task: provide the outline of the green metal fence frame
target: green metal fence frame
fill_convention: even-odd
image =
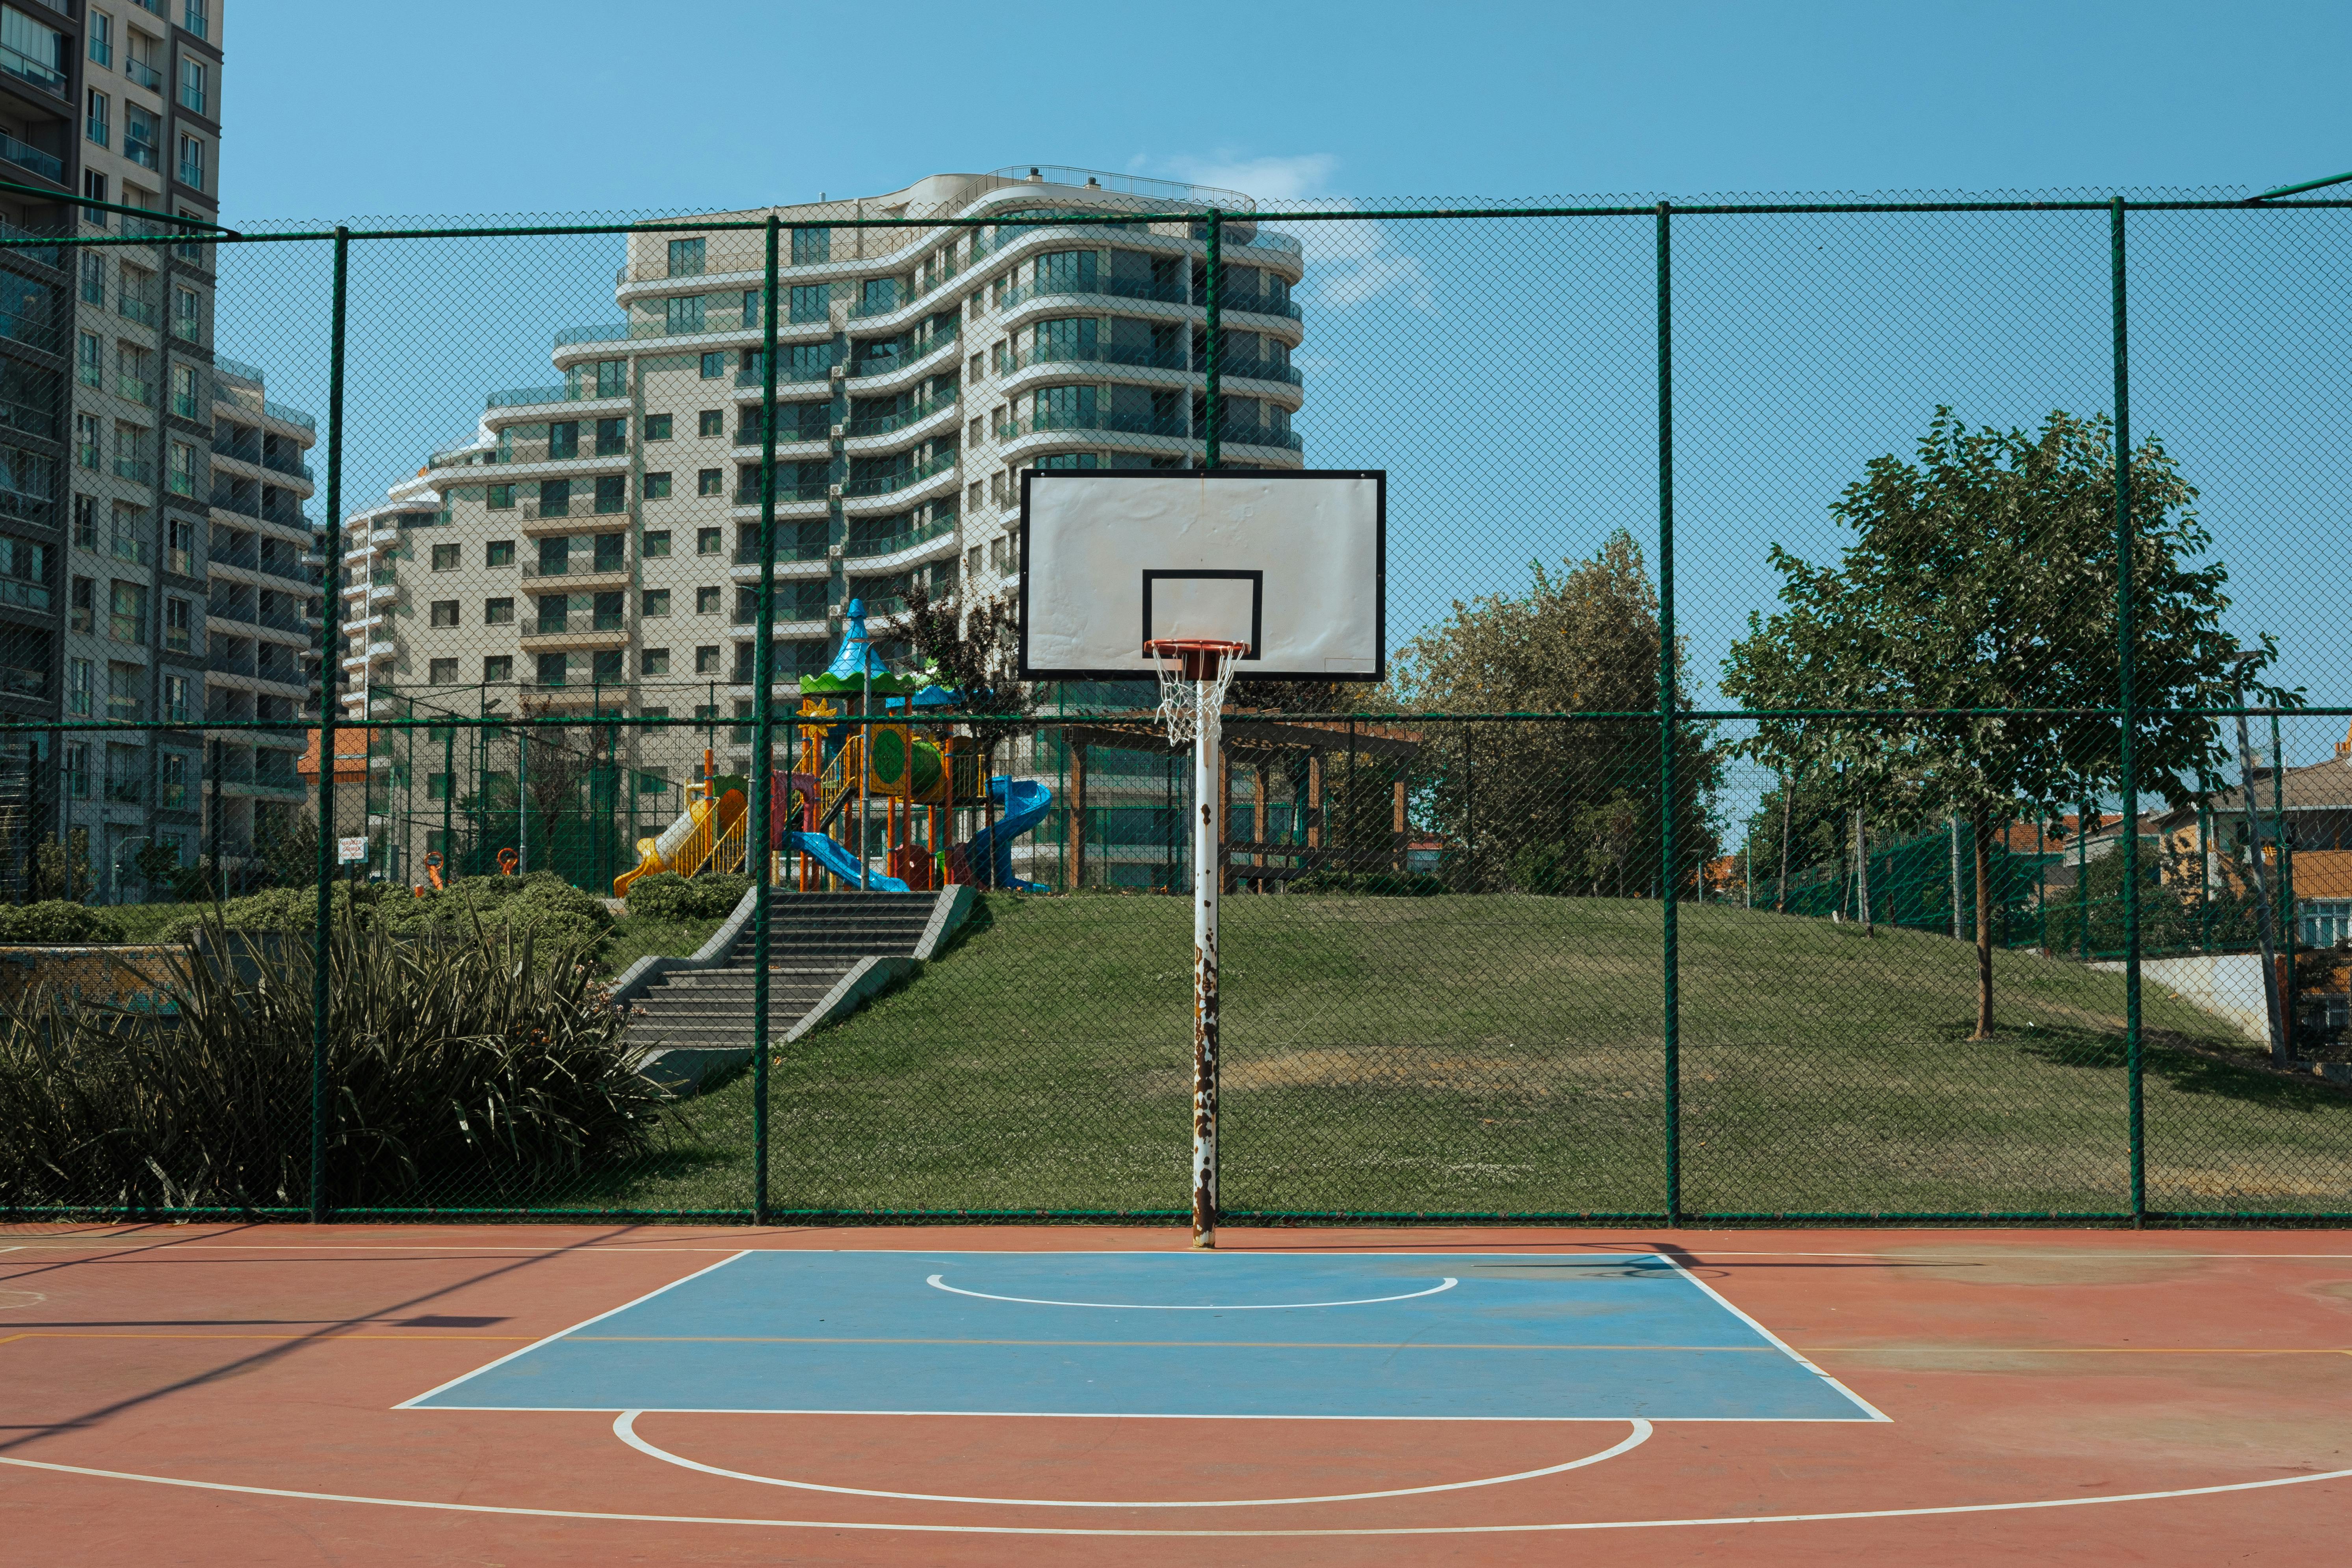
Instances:
[[[1297,224],[1561,219],[1649,219],[1655,228],[1658,698],[1654,710],[1607,714],[1336,712],[1292,715],[1304,721],[1654,721],[1659,727],[1658,801],[1673,801],[1676,737],[1683,726],[1769,717],[1849,719],[1962,716],[1982,710],[1832,709],[1773,711],[1677,709],[1675,700],[1672,229],[1676,217],[2105,212],[2108,221],[2120,689],[2113,708],[1999,710],[2014,716],[2114,719],[2119,729],[2123,819],[2137,823],[2130,507],[2127,222],[2130,213],[2352,210],[2352,199],[2277,199],[2352,179],[2343,175],[2237,200],[2070,199],[2043,201],[1807,202],[1357,208],[1248,215],[1251,220]],[[774,1210],[769,1194],[768,902],[761,899],[754,924],[754,1191],[750,1209],[684,1210],[570,1207],[337,1207],[327,1189],[329,938],[333,874],[338,623],[322,618],[319,720],[307,727],[252,721],[207,723],[210,729],[311,728],[320,734],[318,931],[314,995],[310,1201],[307,1209],[78,1205],[5,1211],[32,1216],[399,1218],[811,1220],[1187,1220],[1190,1210]],[[2352,1219],[2352,1212],[2155,1211],[2147,1206],[2138,834],[2123,834],[2129,1205],[2122,1210],[2070,1212],[1689,1211],[1682,1196],[1678,897],[1663,898],[1664,1207],[1656,1213],[1227,1210],[1225,1219],[1296,1222],[1413,1221],[1612,1224],[1763,1223],[2328,1223]],[[352,245],[443,239],[763,232],[762,537],[754,685],[771,692],[775,593],[776,337],[781,218],[559,225],[352,228],[252,233],[0,181],[0,188],[202,232],[207,244],[329,244],[331,286],[325,501],[331,531],[341,530],[350,254]],[[1109,227],[1160,221],[1197,226],[1205,241],[1205,465],[1216,468],[1220,454],[1223,226],[1234,215],[1213,205],[1195,210],[1054,215],[1055,226]],[[752,821],[767,821],[772,799],[772,700],[758,702],[751,784]],[[562,727],[564,719],[436,717],[366,721],[370,729]],[[159,234],[0,239],[0,250],[151,245]],[[0,735],[151,730],[144,722],[88,721],[0,722]],[[1694,879],[1678,864],[1672,810],[1662,810],[1661,887],[1676,890]],[[915,220],[933,229],[993,227],[1000,218],[940,216]],[[2275,706],[2171,709],[2192,716],[2278,715]],[[835,228],[905,228],[903,216],[827,219]],[[320,567],[324,607],[338,611],[333,550]],[[679,727],[680,721],[619,716],[597,721],[616,727]],[[2352,717],[2352,706],[2296,708],[2302,717]],[[765,889],[771,865],[763,854],[755,879]],[[1113,716],[1067,710],[1054,720]]]

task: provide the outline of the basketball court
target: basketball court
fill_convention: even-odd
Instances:
[[[1812,1562],[1834,1555],[2200,1563],[2304,1558],[2352,1526],[2352,1249],[2328,1233],[1223,1230],[1220,1251],[1192,1251],[1182,1231],[1109,1228],[17,1227],[0,1237],[0,1341],[9,1409],[0,1444],[0,1526],[24,1563],[1175,1562],[1203,1548],[1237,1562],[1553,1562],[1580,1550],[1630,1562]]]

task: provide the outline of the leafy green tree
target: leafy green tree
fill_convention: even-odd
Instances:
[[[1407,710],[1622,715],[1573,721],[1509,721],[1425,729],[1416,768],[1416,824],[1442,834],[1454,846],[1460,880],[1472,887],[1516,887],[1534,891],[1649,898],[1659,892],[1663,827],[1658,777],[1659,605],[1639,546],[1622,529],[1558,578],[1537,562],[1527,595],[1454,603],[1450,617],[1399,650],[1395,698]],[[1674,820],[1678,857],[1676,897],[1695,887],[1697,868],[1716,853],[1714,803],[1720,778],[1719,753],[1705,726],[1678,726]],[[1687,686],[1678,689],[1677,705],[1689,705]]]
[[[1997,821],[2051,821],[2071,804],[2121,784],[2120,726],[2107,716],[2067,717],[2066,710],[2116,708],[2120,692],[2112,424],[2053,411],[2038,432],[1969,427],[1939,407],[1912,461],[1882,456],[1830,508],[1855,534],[1835,565],[1815,566],[1774,545],[1784,609],[1751,624],[1725,663],[1724,689],[1759,712],[1847,709],[1906,710],[1900,718],[1762,717],[1752,745],[1756,753],[1798,776],[1839,776],[1853,801],[1894,826],[1919,826],[1955,815],[1974,824],[1979,1003],[1975,1038],[1990,1037],[1994,1023],[1987,844]],[[2228,703],[2235,639],[2223,630],[2225,567],[2198,563],[2211,541],[2193,509],[2197,497],[2158,440],[2148,440],[2131,457],[2137,778],[2140,789],[2183,806],[2229,757],[2217,723],[2177,709]],[[2275,656],[2266,637],[2250,663],[2255,674]]]

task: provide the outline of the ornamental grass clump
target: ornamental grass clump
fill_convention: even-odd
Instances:
[[[528,926],[394,933],[363,910],[331,926],[325,1155],[329,1201],[338,1207],[502,1205],[556,1194],[584,1178],[656,1152],[677,1113],[665,1094],[635,1072],[623,1016],[574,945],[544,954]],[[175,967],[155,1013],[64,1005],[53,994],[0,1023],[0,1206],[107,1205],[254,1210],[308,1207],[310,1199],[314,948],[310,933],[236,931],[213,921]]]

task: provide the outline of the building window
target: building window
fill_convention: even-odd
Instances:
[[[498,510],[514,509],[516,488],[512,482],[487,486],[486,510]]]
[[[640,651],[640,674],[646,677],[662,676],[669,673],[669,654],[667,648],[650,648]]]
[[[670,297],[665,300],[665,331],[669,335],[689,335],[705,331],[705,298],[700,296]]]
[[[698,470],[698,496],[708,497],[721,495],[724,491],[723,470],[715,467]]]
[[[109,180],[106,174],[96,171],[86,170],[83,178],[83,195],[90,201],[102,203],[108,201]],[[100,228],[110,227],[110,214],[100,208],[84,208],[81,220]]]
[[[88,140],[101,147],[109,146],[110,139],[110,103],[108,94],[92,89],[87,94],[86,135]]]
[[[704,437],[717,437],[724,435],[724,410],[704,410],[699,413],[698,434]]]
[[[570,516],[570,481],[562,479],[541,480],[539,487],[538,515],[542,518]]]
[[[706,242],[702,237],[668,241],[667,257],[667,277],[701,276],[704,272],[706,255]]]
[[[826,227],[793,227],[791,236],[791,261],[793,265],[807,265],[825,262],[830,259],[830,229]]]
[[[538,683],[543,686],[561,687],[566,685],[570,665],[570,656],[565,652],[538,654],[536,661],[536,677]]]
[[[188,799],[187,784],[188,759],[184,754],[166,752],[162,759],[162,790],[160,805],[169,809],[184,809]],[[178,836],[173,836],[176,845]]]
[[[173,291],[173,331],[174,336],[191,344],[201,343],[202,338],[201,296],[195,289],[183,286],[175,286]]]
[[[512,679],[512,655],[487,656],[483,661],[483,681],[488,682],[507,682]],[[509,601],[509,614],[508,619],[511,620],[511,605]]]
[[[667,440],[672,438],[673,417],[670,414],[646,415],[643,422],[644,439],[648,442]]]
[[[539,634],[560,633],[567,631],[571,595],[547,595],[539,596],[536,601],[537,612],[535,629]]]
[[[434,627],[456,627],[459,623],[459,601],[453,599],[430,602],[430,625]]]
[[[831,295],[831,284],[820,284],[795,287],[791,289],[789,305],[790,318],[793,322],[821,322],[828,318]]]
[[[199,421],[202,417],[199,405],[195,367],[184,363],[174,363],[172,368],[172,412],[177,417]]]
[[[594,450],[596,456],[610,456],[626,453],[626,420],[624,416],[596,420]]]
[[[71,799],[87,800],[89,794],[89,745],[85,743],[72,743],[66,746],[63,766],[67,795]],[[87,711],[87,695],[83,710]]]
[[[721,648],[716,645],[698,646],[696,650],[696,674],[716,674],[720,668]],[[698,716],[707,718],[713,715],[703,710],[698,708]],[[717,590],[711,590],[714,597]]]
[[[626,475],[598,476],[594,482],[594,510],[598,515],[623,512],[626,506],[625,495]]]
[[[92,697],[94,668],[93,661],[87,658],[75,658],[70,661],[68,700],[68,712],[77,716],[90,716],[92,710]]]
[[[149,590],[144,585],[117,581],[110,584],[109,637],[113,640],[132,644],[143,644],[146,637],[145,621]]]
[[[166,616],[164,631],[164,646],[167,650],[186,653],[193,651],[193,623],[191,600],[173,596],[166,598]]]
[[[453,542],[434,544],[431,550],[430,569],[436,573],[457,570],[460,564],[461,546]]]
[[[113,18],[105,12],[93,10],[88,13],[89,58],[99,66],[110,68],[113,62]]]
[[[642,597],[641,607],[642,616],[648,618],[667,617],[670,614],[671,591],[665,589],[645,591]]]
[[[592,657],[591,679],[597,683],[618,683],[624,679],[623,651],[619,649],[595,651]]]
[[[727,354],[722,351],[704,353],[699,360],[699,374],[702,379],[720,379],[727,374]]]
[[[723,530],[715,526],[697,530],[697,554],[701,555],[716,555],[723,552]]]
[[[196,451],[192,444],[174,439],[170,444],[170,466],[166,480],[171,493],[192,498],[197,495],[198,478]]]
[[[47,610],[51,595],[46,583],[47,547],[23,540],[0,537],[0,602],[35,610]]]
[[[77,348],[77,375],[81,384],[93,387],[101,387],[103,384],[103,363],[102,342],[98,333],[82,331],[78,334]]]
[[[721,609],[722,590],[718,585],[697,588],[697,613],[704,615],[716,614]]]
[[[134,101],[126,100],[124,107],[125,133],[122,153],[131,163],[151,170],[157,170],[161,164],[157,146],[158,133],[153,113]]]
[[[75,418],[75,462],[82,468],[94,470],[100,466],[100,422],[94,415],[76,414]],[[94,505],[89,498],[78,496],[76,501],[78,529],[84,517],[91,512]],[[96,546],[94,519],[89,524],[88,541],[79,541]]]
[[[458,680],[458,659],[454,657],[430,659],[428,669],[428,682],[435,686],[456,685]]]
[[[451,776],[446,773],[427,773],[427,801],[448,801],[451,797]],[[449,661],[454,668],[455,660]]]
[[[876,315],[895,310],[899,302],[898,281],[895,277],[863,279],[860,300],[860,314]]]
[[[185,576],[194,576],[195,529],[194,524],[184,520],[172,519],[167,521],[167,538],[166,570]]]
[[[485,546],[485,567],[498,567],[511,566],[515,561],[515,545],[513,541],[490,541]]]
[[[667,471],[646,473],[643,477],[643,498],[646,500],[666,499],[672,494],[672,475]]]
[[[641,555],[646,558],[666,557],[671,554],[671,533],[667,531],[653,531],[647,530],[641,534]]]
[[[553,422],[549,427],[549,458],[553,459],[568,459],[579,457],[580,425],[578,421]]]
[[[139,688],[143,669],[140,665],[110,661],[108,668],[108,701],[106,717],[111,721],[137,721],[143,717]]]
[[[627,396],[627,378],[628,362],[625,360],[598,361],[595,367],[596,382],[596,394],[599,398]]]
[[[514,621],[515,600],[510,597],[488,598],[485,602],[485,626],[512,625]]]
[[[196,113],[208,115],[208,66],[197,58],[183,57],[179,99],[183,107]]]
[[[184,0],[184,25],[188,32],[198,38],[205,38],[208,35],[208,0]]]
[[[192,720],[190,695],[191,681],[187,676],[166,675],[163,680],[163,718],[168,722],[185,723]],[[175,804],[168,799],[166,805]]]

